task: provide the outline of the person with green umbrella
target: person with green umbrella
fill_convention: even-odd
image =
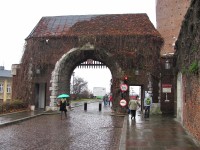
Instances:
[[[57,98],[61,99],[60,102],[59,107],[61,108],[59,109],[61,112],[61,121],[62,119],[63,111],[65,113],[65,117],[67,117],[67,107],[66,109],[67,105],[67,101],[66,101],[69,96],[70,95],[64,94],[62,94],[57,97]]]
[[[62,98],[60,101],[60,106],[59,104],[60,109],[59,109],[61,112],[61,121],[62,119],[63,111],[65,113],[65,117],[67,117],[67,112],[66,105],[67,107],[66,98]]]

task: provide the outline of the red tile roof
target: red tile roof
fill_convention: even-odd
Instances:
[[[160,38],[160,35],[157,30],[156,30],[146,14],[111,14],[107,15],[91,15],[69,16],[62,16],[46,17],[42,17],[38,24],[36,26],[27,38],[40,37],[57,37],[68,36],[95,35],[95,36],[100,35],[148,35],[159,36]]]

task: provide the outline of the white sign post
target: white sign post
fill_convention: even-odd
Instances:
[[[165,102],[169,102],[171,100],[168,100],[167,93],[171,93],[171,91],[172,85],[170,84],[162,84],[162,92],[166,94],[166,98]]]

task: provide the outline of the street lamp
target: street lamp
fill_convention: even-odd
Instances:
[[[174,54],[175,53],[166,53],[165,52],[164,57],[166,60],[164,66],[165,64],[165,69],[171,69],[171,64],[170,60],[171,60]]]
[[[139,75],[139,69],[137,67],[135,70],[135,75]]]
[[[170,69],[171,68],[169,60],[167,59],[165,62],[165,69]]]

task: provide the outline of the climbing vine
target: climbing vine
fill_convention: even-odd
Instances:
[[[111,63],[108,61],[116,61],[125,72],[129,76],[131,76],[133,68],[138,68],[147,72],[159,72],[159,66],[160,50],[163,44],[163,40],[159,34],[154,28],[152,24],[146,23],[148,24],[144,30],[140,31],[136,31],[132,28],[132,24],[135,24],[135,20],[132,20],[128,14],[127,17],[121,19],[118,24],[108,23],[113,21],[111,16],[106,17],[104,16],[97,17],[88,21],[80,21],[71,26],[65,35],[54,35],[36,36],[36,33],[39,32],[40,30],[35,29],[36,32],[31,35],[26,39],[26,43],[24,48],[24,52],[16,80],[20,81],[15,97],[19,99],[23,99],[32,103],[33,99],[30,95],[30,93],[34,93],[34,83],[39,82],[49,82],[51,73],[53,70],[57,61],[66,53],[73,48],[82,48],[85,44],[89,43],[94,46],[98,56],[95,57],[104,62],[104,52],[109,55],[110,60],[106,60],[106,63]],[[89,55],[89,53],[83,53],[74,59],[82,59],[85,55]],[[128,27],[126,30],[120,23],[126,23]],[[73,64],[73,59],[70,59],[68,63]],[[114,19],[119,20],[117,17],[121,17],[119,15]],[[142,78],[146,78],[145,76]]]

